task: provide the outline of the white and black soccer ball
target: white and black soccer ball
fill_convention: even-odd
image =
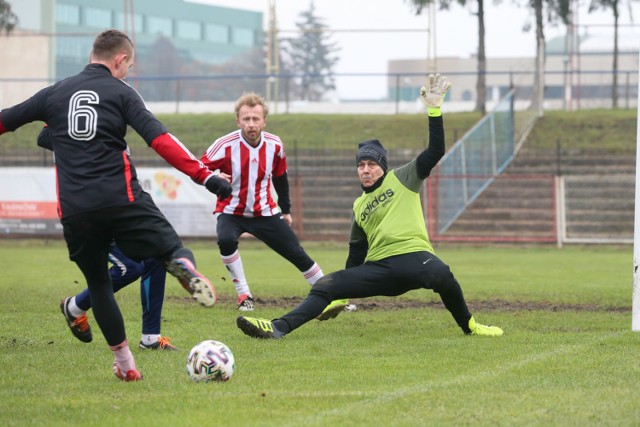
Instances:
[[[192,348],[188,356],[186,367],[189,375],[192,380],[196,382],[220,382],[229,381],[235,370],[235,361],[234,356],[228,346],[221,342],[213,340],[206,340],[201,342]]]

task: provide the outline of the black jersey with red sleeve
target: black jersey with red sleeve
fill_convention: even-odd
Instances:
[[[25,124],[35,121],[42,121],[47,124],[51,135],[56,162],[56,174],[60,216],[64,217],[108,207],[126,204],[138,199],[143,191],[138,181],[134,166],[130,158],[125,136],[129,124],[150,146],[159,136],[168,134],[166,128],[146,107],[140,95],[128,84],[112,76],[108,68],[100,64],[89,64],[78,74],[43,89],[27,100],[17,105],[0,111],[0,133],[14,130]],[[199,170],[198,161],[188,159],[190,154],[187,149],[184,162]],[[206,177],[196,180],[202,183]]]

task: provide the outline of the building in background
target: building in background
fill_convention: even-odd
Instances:
[[[155,76],[156,82],[139,83],[150,93],[144,93],[145,98],[161,98],[168,84],[161,78],[183,74],[196,75],[209,74],[218,67],[261,49],[264,43],[263,18],[262,12],[192,3],[184,0],[131,0],[115,1],[93,0],[12,0],[11,4],[14,12],[20,19],[14,34],[3,40],[3,45],[14,46],[9,52],[18,54],[12,57],[20,60],[3,61],[0,78],[47,79],[49,83],[78,73],[87,63],[93,40],[99,32],[111,28],[123,30],[130,35],[136,46],[136,67],[129,76],[134,81],[138,75]],[[4,105],[11,102],[2,96],[0,102]],[[155,83],[155,90],[151,90],[151,83]],[[170,95],[176,96],[175,88]],[[31,93],[25,89],[24,94]]]
[[[183,0],[10,0],[11,5],[21,21],[12,35],[0,38],[4,59],[0,68],[0,108],[20,102],[47,84],[79,72],[87,62],[92,42],[96,34],[107,28],[118,28],[130,34],[136,44],[137,56],[135,66],[128,78],[156,113],[195,112],[232,112],[234,100],[244,91],[254,91],[266,95],[270,84],[279,77],[266,76],[266,46],[262,12],[207,5]],[[362,95],[342,100],[337,92],[322,102],[310,102],[297,98],[288,88],[298,76],[295,69],[279,78],[280,93],[273,104],[272,112],[309,113],[370,113],[377,114],[418,113],[422,108],[417,95],[427,73],[434,69],[447,75],[454,83],[448,95],[450,111],[471,111],[475,107],[477,59],[473,57],[450,57],[397,59],[388,62],[387,73],[347,73],[335,75],[338,87],[363,87]],[[569,54],[565,37],[552,38],[546,45],[545,108],[567,110],[612,106],[613,37],[582,34],[573,53]],[[516,108],[526,108],[531,100],[535,60],[532,56],[509,58],[487,58],[487,108],[491,109],[513,86],[516,90]],[[618,107],[631,108],[637,104],[638,70],[637,35],[621,32],[619,42]],[[376,98],[372,100],[368,88],[378,88]]]
[[[576,51],[568,53],[566,37],[559,37],[549,40],[546,45],[545,78],[545,103],[547,108],[580,109],[579,102],[590,108],[601,106],[610,106],[612,93],[613,41],[610,37],[595,35],[585,35],[580,38]],[[439,57],[435,60],[415,59],[391,60],[388,64],[388,97],[400,101],[415,101],[420,88],[424,83],[425,70],[440,70],[455,82],[448,94],[450,100],[459,103],[468,103],[471,110],[475,104],[477,63],[476,56],[467,58]],[[534,78],[535,57],[513,57],[509,58],[487,58],[487,102],[494,103],[504,96],[512,87],[516,88],[516,98],[530,102]],[[619,106],[628,108],[630,104],[635,104],[637,100],[638,64],[637,37],[619,37],[618,71]]]

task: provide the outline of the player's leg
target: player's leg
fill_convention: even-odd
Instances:
[[[113,285],[114,293],[139,279],[143,274],[145,266],[143,262],[134,260],[128,257],[118,246],[114,244],[111,247],[109,254],[109,260],[112,265],[109,271]]]
[[[76,263],[86,279],[91,298],[94,316],[114,356],[114,372],[117,377],[126,381],[134,381],[142,378],[136,368],[134,359],[127,342],[123,318],[114,296],[113,289],[108,269],[108,256],[111,238],[107,231],[110,222],[117,213],[112,210],[105,210],[94,214],[78,215],[62,220],[64,236],[68,246],[70,259]]]
[[[443,303],[461,329],[465,334],[489,336],[502,336],[503,330],[494,326],[488,326],[477,323],[468,309],[461,286],[452,273],[449,266],[432,253],[426,252],[417,252],[403,257],[401,271],[415,272],[409,277],[418,279],[421,288],[430,289],[439,294]]]
[[[253,221],[241,218],[228,214],[221,214],[217,216],[217,235],[218,245],[222,262],[229,274],[236,291],[238,297],[237,304],[240,311],[253,311],[254,307],[254,299],[247,281],[241,257],[238,249],[239,243],[238,239],[246,230],[245,225]]]
[[[155,257],[163,264],[168,272],[178,279],[183,288],[189,292],[194,300],[205,306],[213,306],[217,300],[217,294],[209,279],[197,271],[195,257],[189,248],[184,247],[175,230],[153,202],[150,196],[145,193],[140,200],[122,207],[122,213],[113,227],[116,243],[129,258],[140,259]]]
[[[293,229],[279,216],[272,216],[270,217],[264,217],[251,220],[252,227],[248,230],[261,240],[277,253],[290,262],[300,271],[311,287],[321,278],[325,275],[319,265],[310,257],[302,247]],[[331,302],[318,317],[318,320],[328,320],[336,317],[343,311],[353,311],[356,309],[355,305],[349,303],[349,299],[339,299]]]
[[[280,216],[259,217],[248,221],[247,231],[262,241],[270,248],[294,265],[303,275],[309,285],[313,285],[324,275],[319,265],[305,252],[293,230]]]
[[[73,335],[77,337],[80,341],[87,342],[92,342],[92,334],[86,313],[91,307],[91,300],[88,287],[77,295],[63,299],[60,304],[61,310]],[[109,271],[113,286],[114,293],[138,279],[142,273],[143,264],[132,260],[125,255],[117,246],[112,245],[109,254],[109,261],[112,265]]]
[[[142,309],[142,336],[139,344],[141,349],[166,350],[177,350],[177,348],[170,343],[170,338],[161,336],[161,331],[162,311],[165,291],[166,271],[163,265],[154,258],[149,258],[143,261],[144,270],[141,278],[140,289]]]
[[[280,338],[320,315],[330,302],[338,299],[363,298],[378,295],[396,295],[401,292],[400,287],[393,287],[394,281],[390,273],[391,269],[383,263],[366,263],[359,266],[329,274],[318,280],[302,303],[285,315],[273,320],[251,318],[242,316],[237,319],[237,326],[246,334],[258,338]]]

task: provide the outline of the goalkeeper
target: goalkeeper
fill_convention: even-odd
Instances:
[[[427,108],[429,119],[429,147],[405,166],[388,171],[386,151],[378,139],[360,143],[356,158],[358,175],[364,193],[353,203],[353,216],[346,269],[326,275],[317,281],[304,301],[290,312],[279,318],[271,320],[239,316],[236,325],[247,335],[258,338],[281,338],[319,315],[332,300],[378,296],[397,296],[416,289],[431,289],[438,294],[464,334],[484,336],[502,336],[502,329],[477,323],[468,308],[461,288],[448,266],[436,256],[427,234],[420,198],[420,189],[424,181],[445,153],[444,129],[441,106],[450,84],[444,76],[429,75],[428,86],[421,88],[420,97]]]

